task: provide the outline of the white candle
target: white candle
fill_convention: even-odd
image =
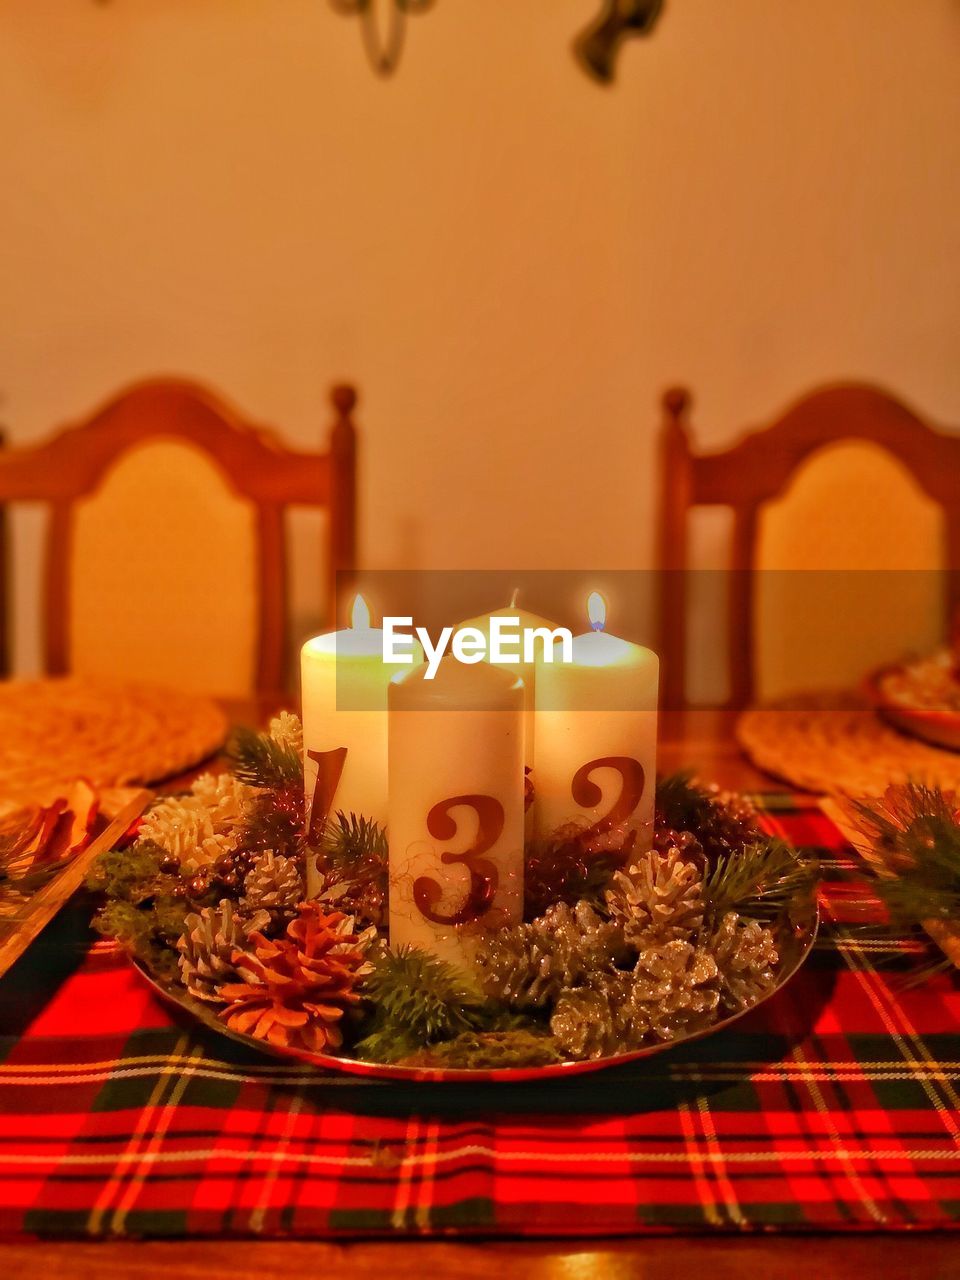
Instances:
[[[516,590],[509,606],[462,622],[456,628],[457,633],[469,628],[480,631],[489,650],[492,619],[516,619],[518,623],[517,631],[511,630],[508,635],[518,637],[516,643],[510,642],[510,650],[516,649],[521,656],[514,662],[505,662],[497,664],[522,678],[524,684],[525,736],[525,765],[532,769],[535,755],[535,691],[537,663],[523,661],[523,631],[544,630],[552,633],[557,626],[540,615],[516,607]],[[537,652],[542,652],[542,642],[537,640]]]
[[[556,654],[552,663],[538,663],[537,680],[536,750],[534,776],[537,834],[543,836],[568,823],[593,828],[598,841],[614,828],[636,833],[634,848],[649,846],[652,833],[655,781],[659,660],[654,652],[603,631],[606,605],[597,593],[592,593],[587,606],[594,629],[573,639],[572,662],[564,665]]]
[[[404,667],[383,662],[383,630],[370,626],[369,612],[362,596],[355,597],[350,628],[321,635],[305,642],[301,655],[301,686],[306,802],[309,816],[315,801],[319,805],[313,832],[326,816],[339,810],[364,816],[385,825],[387,818],[387,686]],[[422,646],[412,639],[414,665],[423,662]]]
[[[488,664],[466,665],[449,656],[441,661],[433,680],[427,680],[424,664],[394,679],[389,689],[389,925],[391,946],[418,946],[461,968],[469,969],[476,938],[487,930],[518,922],[522,918],[524,818],[523,789],[523,684],[513,673]]]

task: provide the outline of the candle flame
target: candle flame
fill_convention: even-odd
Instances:
[[[519,588],[514,588],[511,597],[509,607],[511,609],[515,609],[519,592]],[[958,629],[960,629],[960,624],[958,624]]]
[[[370,625],[370,614],[369,609],[361,594],[357,594],[354,599],[351,614],[351,627],[354,629],[368,629]]]
[[[589,594],[587,605],[587,612],[593,629],[601,632],[604,628],[606,616],[606,606],[604,598],[599,592],[594,591]]]

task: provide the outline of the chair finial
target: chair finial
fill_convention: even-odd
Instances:
[[[669,418],[680,421],[686,417],[692,404],[692,397],[688,389],[677,385],[664,391],[661,399],[662,405]]]
[[[331,403],[342,417],[347,417],[351,414],[357,403],[357,390],[352,384],[340,383],[333,386],[330,392]]]

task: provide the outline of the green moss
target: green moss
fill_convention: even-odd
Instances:
[[[488,1029],[500,1023],[504,1017],[501,1007],[484,997],[467,983],[453,967],[416,948],[402,947],[394,950],[381,946],[373,956],[374,970],[365,983],[363,993],[370,1005],[370,1013],[355,1049],[360,1056],[376,1061],[394,1062],[413,1054],[429,1045],[454,1038],[463,1032]]]
[[[99,856],[88,873],[86,883],[90,890],[103,893],[108,897],[136,904],[146,901],[156,893],[162,880],[159,869],[162,858],[166,856],[163,850],[152,842],[142,841],[123,849],[112,849]]]
[[[512,1067],[542,1066],[560,1062],[562,1058],[551,1036],[546,1031],[520,1028],[511,1030],[481,1032],[471,1031],[462,1033],[452,1040],[428,1047],[404,1059],[402,1065],[443,1067],[454,1069],[492,1069]]]

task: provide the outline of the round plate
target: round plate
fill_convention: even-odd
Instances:
[[[135,967],[163,1000],[186,1011],[207,1027],[254,1050],[310,1064],[322,1069],[391,1080],[462,1083],[530,1081],[579,1074],[639,1060],[726,1029],[775,995],[796,973],[812,950],[819,924],[819,910],[813,901],[794,923],[783,922],[777,929],[777,944],[781,959],[777,985],[757,1003],[691,1034],[669,1042],[658,1042],[620,1054],[587,1060],[572,1060],[540,1066],[470,1069],[395,1065],[370,1062],[344,1056],[318,1054],[272,1045],[262,1040],[233,1032],[223,1024],[209,1006],[193,998],[181,987],[159,982],[140,961],[134,960]]]
[[[881,668],[873,672],[864,683],[864,691],[875,711],[896,728],[928,743],[954,751],[960,751],[960,713],[932,708],[912,707],[889,697],[883,690],[883,678],[899,668],[898,664]]]

